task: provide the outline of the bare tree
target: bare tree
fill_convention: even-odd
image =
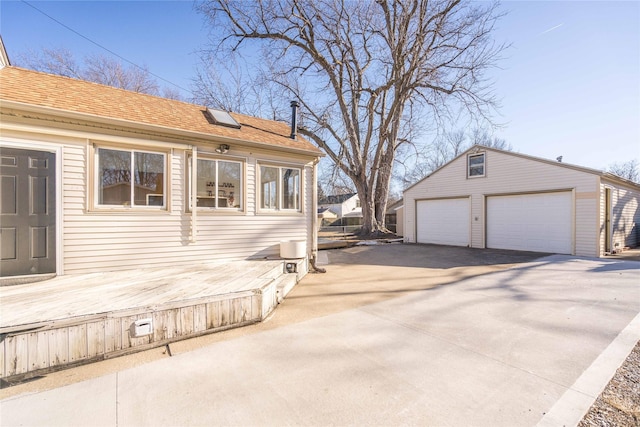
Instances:
[[[161,92],[158,83],[146,67],[126,66],[120,61],[104,55],[94,55],[86,56],[80,65],[76,61],[72,53],[64,48],[49,49],[45,48],[37,54],[31,51],[26,54],[18,56],[17,65],[43,72],[90,81],[136,92],[159,96]],[[163,88],[162,96],[173,99],[181,99],[179,92],[169,88]]]
[[[184,101],[185,100],[180,91],[177,89],[173,87],[169,86],[164,86],[160,91],[160,96],[164,98],[169,99]]]
[[[211,56],[209,52],[204,52],[201,58],[201,62],[196,71],[196,76],[192,80],[195,99],[199,103],[228,111],[240,112],[250,114],[244,107],[250,102],[244,102],[248,98],[249,85],[245,74],[239,65],[237,61],[233,60],[229,64],[227,60],[222,62],[217,61]]]
[[[613,174],[628,180],[638,183],[640,183],[640,166],[637,159],[633,159],[625,162],[617,162],[613,163],[608,166],[607,171]]]
[[[319,177],[318,181],[327,195],[335,195],[346,194],[356,192],[352,181],[332,162],[328,159],[322,159],[319,165]]]
[[[470,137],[470,142],[469,147],[476,144],[482,145],[487,147],[499,149],[508,151],[512,151],[512,146],[506,140],[493,136],[488,132],[486,128],[476,128],[472,130]]]
[[[219,61],[208,52],[204,51],[201,55],[200,62],[196,70],[196,74],[192,81],[192,90],[194,94],[194,101],[199,103],[228,111],[239,112],[245,114],[259,116],[271,116],[276,114],[272,111],[263,111],[263,93],[264,86],[256,83],[257,77],[251,75],[246,65],[236,57],[231,57],[226,61]]]
[[[126,67],[119,61],[103,55],[92,55],[85,58],[86,67],[82,75],[85,80],[136,92],[157,95],[160,91],[157,83],[146,68],[130,67]]]
[[[465,3],[460,0],[423,1],[419,0],[380,0],[374,1],[324,0],[266,0],[254,2],[239,0],[210,0],[199,4],[199,10],[206,15],[219,36],[213,50],[222,56],[239,51],[246,44],[256,41],[263,47],[265,66],[270,67],[274,81],[303,104],[305,126],[299,131],[323,149],[343,173],[353,181],[363,207],[363,234],[384,229],[384,217],[396,151],[408,142],[406,124],[423,117],[447,115],[447,107],[453,103],[464,106],[471,113],[487,117],[495,103],[488,84],[482,77],[485,70],[494,65],[503,47],[494,45],[490,36],[498,16],[496,4]]]
[[[42,72],[59,75],[72,78],[82,78],[82,73],[80,68],[76,62],[73,55],[68,49],[62,48],[53,49],[43,48],[41,52],[35,52],[31,50],[17,57],[16,65]]]

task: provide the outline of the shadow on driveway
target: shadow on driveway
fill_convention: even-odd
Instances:
[[[408,293],[428,290],[443,285],[455,283],[471,277],[475,277],[502,270],[536,260],[547,255],[539,253],[416,244],[384,244],[369,246],[357,246],[345,249],[325,251],[329,260],[326,274],[309,274],[298,284],[279,307],[271,321],[276,325],[305,320],[375,303],[401,296]]]
[[[357,246],[337,251],[328,251],[331,264],[348,264],[407,267],[414,267],[438,269],[446,269],[459,267],[482,266],[501,264],[511,265],[528,262],[549,255],[544,253],[490,249],[482,249],[440,245],[393,243],[369,246]]]
[[[451,286],[470,278],[484,278],[465,291],[472,293],[482,293],[499,296],[517,302],[546,300],[549,294],[555,294],[557,286],[566,285],[567,293],[561,297],[568,300],[576,297],[570,293],[572,288],[599,287],[599,275],[590,275],[585,278],[582,261],[591,262],[590,271],[602,273],[640,268],[640,263],[605,259],[588,259],[565,255],[550,255],[541,253],[415,244],[385,244],[326,251],[329,261],[326,274],[308,274],[293,290],[279,307],[272,320],[273,326],[310,319],[395,298],[406,294],[430,290],[444,285]],[[534,267],[542,270],[543,282],[533,283],[523,287],[518,280]],[[611,310],[618,310],[620,301],[609,301],[605,300],[586,301],[586,304],[611,305]],[[499,278],[491,274],[509,269]]]

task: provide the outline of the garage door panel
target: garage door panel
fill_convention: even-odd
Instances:
[[[469,246],[470,207],[469,198],[457,198],[453,199],[443,199],[418,201],[416,213],[417,221],[417,242],[458,246]]]
[[[570,254],[572,250],[572,197],[570,192],[558,192],[556,193],[543,193],[512,196],[493,196],[487,198],[487,247],[492,248]]]

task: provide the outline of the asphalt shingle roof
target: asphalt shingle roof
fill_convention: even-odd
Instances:
[[[313,154],[321,155],[321,150],[299,135],[295,140],[290,138],[290,127],[288,123],[262,119],[235,113],[230,114],[241,126],[240,130],[214,124],[207,119],[206,107],[179,101],[129,91],[95,83],[9,66],[0,69],[0,105],[6,100],[34,106],[45,107],[61,112],[81,113],[87,116],[87,120],[103,118],[118,120],[131,127],[139,125],[155,126],[160,130],[177,130],[200,133],[204,138],[213,137],[225,137],[284,148],[307,151]]]

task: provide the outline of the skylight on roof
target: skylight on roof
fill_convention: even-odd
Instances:
[[[226,111],[221,110],[212,108],[207,108],[208,112],[216,124],[229,127],[240,129],[241,125]]]

